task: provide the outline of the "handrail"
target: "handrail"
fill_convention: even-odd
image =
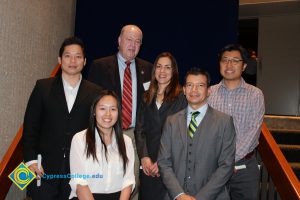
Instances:
[[[265,121],[262,126],[262,133],[260,137],[258,149],[261,156],[263,162],[267,169],[267,170],[271,177],[276,188],[282,200],[300,199],[300,183],[298,179],[280,149],[278,145],[275,141],[272,135],[268,129],[266,123],[265,125]]]
[[[21,125],[15,137],[4,156],[0,164],[0,183],[1,187],[0,192],[0,199],[5,199],[6,196],[11,186],[12,182],[8,177],[8,176],[20,162],[22,162],[23,158],[21,142],[20,141],[22,137],[23,129],[23,125]],[[54,77],[59,72],[60,68],[60,64],[58,64],[52,72],[50,76],[50,77]]]
[[[258,148],[260,154],[269,174],[270,174],[278,192],[282,200],[296,199],[300,199],[300,184],[292,169],[282,153],[267,127],[265,123],[263,123],[262,128],[262,133],[260,137],[260,142]],[[9,173],[23,160],[22,150],[20,141],[22,136],[23,129],[23,125],[21,125],[14,139],[0,164],[0,180],[1,186],[0,195],[0,199],[5,199],[6,196],[12,183],[8,177]],[[58,64],[51,74],[51,77],[55,76],[58,72],[60,68]]]

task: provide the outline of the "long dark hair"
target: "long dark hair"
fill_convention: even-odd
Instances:
[[[160,58],[164,57],[168,57],[171,61],[172,72],[172,76],[170,82],[166,88],[164,93],[164,97],[163,101],[169,102],[174,100],[179,94],[182,90],[182,89],[179,83],[179,75],[177,63],[175,57],[169,52],[163,52],[157,56],[153,66],[149,90],[144,94],[144,100],[149,106],[153,100],[156,96],[158,91],[158,83],[155,77],[155,71],[157,67],[157,63]]]
[[[122,158],[123,162],[123,166],[124,174],[126,170],[126,166],[128,162],[128,158],[126,153],[126,149],[121,126],[122,123],[121,118],[121,107],[116,94],[112,91],[108,90],[102,90],[100,94],[95,99],[91,107],[90,114],[89,125],[87,129],[86,136],[86,155],[88,159],[91,155],[93,158],[93,160],[98,160],[96,153],[96,143],[95,130],[96,128],[98,132],[101,140],[101,142],[104,147],[106,160],[107,160],[107,147],[104,142],[101,134],[101,130],[97,127],[97,123],[95,114],[96,112],[96,106],[99,101],[105,96],[111,96],[115,98],[117,102],[118,112],[118,117],[116,122],[113,127],[115,134],[119,152],[119,154]]]

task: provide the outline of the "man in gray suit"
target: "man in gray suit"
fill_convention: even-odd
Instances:
[[[207,103],[207,99],[209,92],[209,88],[210,79],[208,73],[198,68],[193,68],[187,74],[185,78],[184,92],[188,102],[188,107],[171,116],[167,119],[164,127],[158,159],[159,170],[163,181],[168,191],[168,193],[165,199],[190,200],[201,200],[230,199],[225,185],[233,172],[235,149],[235,131],[232,118],[230,116],[213,109]]]

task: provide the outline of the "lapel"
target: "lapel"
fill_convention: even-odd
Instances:
[[[78,90],[78,93],[77,93],[75,101],[70,113],[74,112],[74,110],[76,110],[78,106],[80,106],[81,103],[85,98],[88,94],[88,88],[86,87],[86,83],[84,79],[82,79]]]
[[[168,109],[171,103],[169,102],[163,102],[159,110],[158,109],[159,113],[165,113]],[[155,104],[156,106],[156,103]]]
[[[139,104],[141,97],[144,92],[143,84],[144,78],[143,78],[145,71],[144,72],[144,67],[138,58],[135,59],[136,66],[136,70],[137,86],[137,103]]]
[[[65,113],[69,113],[66,100],[63,86],[62,79],[61,75],[59,75],[56,77],[55,78],[53,86],[52,91],[54,95],[54,97],[53,102],[57,102],[57,105],[55,106],[59,106],[61,107],[63,112]]]
[[[209,105],[206,113],[200,124],[197,129],[195,133],[195,138],[194,138],[196,143],[195,147],[203,146],[205,141],[206,141],[205,137],[209,134],[209,128],[212,124],[213,121],[212,116],[212,111]]]
[[[186,149],[187,141],[187,127],[186,123],[187,117],[187,108],[185,109],[181,111],[180,111],[179,115],[178,120],[179,133],[182,141],[185,148],[183,149]]]
[[[112,66],[111,68],[114,79],[112,84],[114,84],[115,92],[116,92],[118,97],[120,98],[122,97],[121,88],[120,76],[118,64],[117,55],[114,55],[112,61]]]

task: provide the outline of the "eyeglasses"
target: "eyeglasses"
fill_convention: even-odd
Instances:
[[[189,82],[188,81],[185,85],[185,87],[189,90],[193,89],[195,85],[196,89],[202,88],[207,86],[207,84],[201,83],[196,83],[196,84]]]
[[[220,62],[223,64],[228,64],[230,61],[232,65],[235,66],[239,64],[239,62],[240,62],[244,61],[242,59],[234,58],[226,57],[222,57]]]

